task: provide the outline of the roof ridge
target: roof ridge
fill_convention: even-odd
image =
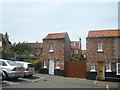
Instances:
[[[62,32],[60,33],[50,33],[47,35],[52,34],[64,34],[68,32]]]
[[[120,29],[109,29],[107,30],[91,30],[88,32],[92,32],[97,31],[95,32],[104,31],[120,31]]]

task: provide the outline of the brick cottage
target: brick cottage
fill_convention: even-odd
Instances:
[[[71,45],[70,40],[68,34],[69,33],[64,32],[66,33],[56,33],[48,34],[43,40],[42,55],[41,57],[42,61],[42,67],[40,71],[42,73],[47,74],[58,75],[62,75],[63,77],[64,73],[64,67],[65,61],[69,61],[71,58]]]
[[[86,39],[87,43],[86,45],[87,51],[87,56],[86,54],[87,61],[86,65],[87,76],[88,79],[92,79],[109,80],[118,80],[118,76],[120,76],[120,30],[97,30],[95,31],[89,31],[88,36]]]

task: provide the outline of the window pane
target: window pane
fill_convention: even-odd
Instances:
[[[120,69],[119,67],[118,72],[120,75]]]
[[[50,45],[50,50],[53,50],[54,48],[53,44]]]
[[[107,62],[106,65],[106,70],[110,70],[111,69],[110,66],[110,62]]]
[[[56,63],[56,67],[59,67],[59,61],[57,59]]]
[[[15,62],[11,61],[7,61],[8,64],[12,66],[17,66],[17,64]]]
[[[2,66],[6,66],[8,65],[4,62],[2,62]]]
[[[117,67],[117,75],[120,75],[120,63],[115,64],[117,65],[116,69]]]
[[[74,50],[74,53],[77,54],[78,54],[78,50]]]
[[[95,63],[93,61],[91,64],[91,70],[95,70]]]
[[[72,46],[76,46],[78,44],[76,42],[72,42],[71,44]]]
[[[102,50],[102,42],[99,42],[98,45],[98,50]]]
[[[32,68],[33,66],[33,64],[28,64],[28,68]]]
[[[120,68],[120,64],[118,64],[118,68]]]
[[[44,67],[48,66],[47,65],[47,60],[44,60]]]

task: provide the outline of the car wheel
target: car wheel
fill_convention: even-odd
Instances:
[[[14,78],[12,79],[15,80],[16,80],[20,77],[16,77]]]
[[[3,73],[2,72],[2,82],[4,79]]]
[[[29,77],[32,77],[34,75],[29,75]]]
[[[4,70],[3,73],[3,77],[4,79],[8,79],[8,76],[6,72]]]

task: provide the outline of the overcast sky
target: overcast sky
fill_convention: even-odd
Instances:
[[[18,2],[7,2],[5,3],[0,3],[0,19],[1,17],[0,24],[0,29],[2,32],[3,33],[8,32],[9,36],[10,36],[10,40],[12,43],[17,42],[21,42],[26,41],[31,42],[35,42],[37,41],[42,42],[42,39],[49,33],[68,32],[71,41],[74,40],[79,40],[79,38],[82,38],[82,49],[85,49],[86,47],[86,41],[85,41],[89,30],[98,30],[117,29],[118,27],[118,3],[116,2]]]

